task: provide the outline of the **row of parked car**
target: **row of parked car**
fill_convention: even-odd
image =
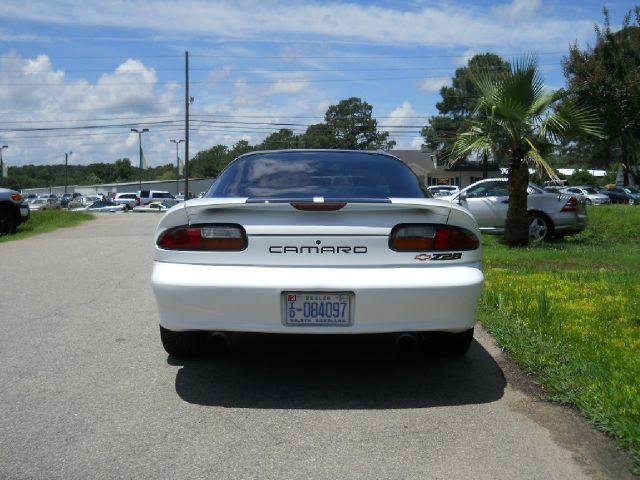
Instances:
[[[29,205],[29,210],[48,210],[66,208],[70,210],[79,210],[90,209],[95,211],[102,210],[108,211],[131,210],[136,207],[143,206],[153,203],[163,203],[166,205],[172,206],[183,200],[183,196],[179,195],[175,197],[167,191],[151,190],[143,190],[136,192],[128,192],[118,193],[113,196],[107,196],[103,194],[87,195],[83,195],[79,193],[66,193],[60,196],[53,194],[48,194],[38,195],[32,194],[27,196],[23,201]]]
[[[613,203],[619,203],[631,205],[640,205],[640,189],[633,187],[612,187],[608,188],[595,185],[573,186],[568,187],[564,185],[551,185],[555,182],[544,182],[550,186],[543,186],[542,190],[549,193],[563,193],[573,195],[583,199],[587,205],[601,205]],[[460,192],[459,187],[448,185],[436,185],[427,187],[432,196],[436,198],[454,195]]]

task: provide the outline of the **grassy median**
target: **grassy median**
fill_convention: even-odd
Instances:
[[[94,219],[96,215],[85,212],[73,212],[66,210],[48,210],[46,211],[33,211],[28,221],[20,225],[16,234],[0,236],[0,243],[8,241],[17,240],[39,234],[52,231],[61,228],[76,226],[82,222]]]
[[[577,406],[590,421],[611,435],[640,462],[640,207],[621,205],[589,207],[589,227],[580,235],[524,249],[513,249],[504,245],[498,237],[484,236],[484,252],[486,283],[479,310],[479,319],[524,370],[534,373],[549,399]]]

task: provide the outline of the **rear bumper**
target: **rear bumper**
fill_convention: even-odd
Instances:
[[[587,213],[581,213],[577,214],[574,213],[570,214],[560,214],[554,219],[554,233],[560,235],[566,235],[578,233],[584,230],[587,225]]]
[[[19,208],[20,212],[20,219],[19,223],[22,223],[28,220],[30,216],[30,210],[28,205],[26,204],[20,204]]]
[[[353,268],[217,266],[165,263],[156,261],[153,268],[152,285],[159,311],[161,326],[171,330],[242,331],[246,332],[348,334],[414,331],[463,331],[475,325],[477,304],[484,280],[480,264],[444,267],[406,268]],[[283,291],[311,291],[316,292],[347,291],[355,293],[354,320],[350,327],[318,326],[291,327],[282,325],[281,296]]]

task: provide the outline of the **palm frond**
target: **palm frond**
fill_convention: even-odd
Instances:
[[[544,92],[544,81],[537,65],[537,57],[530,55],[515,61],[512,65],[511,71],[504,79],[502,83],[502,98],[510,98],[525,106],[529,109]]]
[[[528,105],[523,104],[519,99],[504,95],[497,104],[494,105],[496,117],[500,119],[515,122],[520,122],[527,117],[529,110]]]
[[[547,138],[556,139],[560,139],[573,138],[581,136],[593,136],[599,138],[603,137],[601,124],[596,114],[589,108],[578,105],[569,100],[558,106],[555,112],[547,117],[541,124],[541,135]]]
[[[490,110],[492,105],[498,102],[500,98],[501,92],[500,92],[502,80],[504,73],[498,73],[493,70],[485,69],[469,70],[470,78],[480,93],[480,105],[484,105],[484,107]]]
[[[456,139],[449,157],[452,163],[467,157],[471,153],[479,152],[490,155],[492,151],[493,143],[491,137],[488,135],[480,128],[476,127],[476,128],[457,135]]]
[[[550,92],[550,93],[545,92],[541,94],[536,98],[531,106],[530,111],[532,116],[539,117],[545,113],[548,109],[548,108],[559,100],[564,96],[564,92],[561,90]]]
[[[555,172],[555,171],[542,156],[538,150],[532,142],[528,139],[525,140],[528,145],[530,149],[528,153],[528,157],[532,159],[536,164],[538,166],[542,168],[550,178],[552,180],[560,180]]]

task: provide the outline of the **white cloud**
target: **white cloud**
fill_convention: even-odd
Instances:
[[[11,128],[16,131],[3,133],[3,140],[10,145],[12,154],[9,163],[14,165],[32,163],[37,164],[60,163],[65,151],[74,151],[72,162],[77,164],[104,161],[110,162],[119,157],[136,155],[137,136],[130,135],[130,128],[125,125],[116,129],[75,130],[71,128],[87,125],[134,123],[138,117],[145,122],[178,112],[172,102],[179,101],[172,89],[160,90],[156,72],[138,60],[130,59],[115,68],[113,72],[104,74],[94,82],[83,80],[69,80],[63,71],[55,68],[47,55],[39,55],[34,58],[23,58],[15,53],[0,55],[0,70],[3,74],[0,91],[0,102],[5,120],[5,128]],[[149,142],[149,157],[162,158],[163,146],[157,142]],[[21,129],[46,129],[52,127],[65,130],[17,131]],[[149,136],[160,133],[160,128],[150,128]],[[114,121],[94,120],[111,117],[116,114]]]
[[[390,138],[397,142],[395,149],[408,149],[415,148],[416,137],[410,137],[420,129],[412,127],[421,123],[420,116],[409,101],[404,101],[401,106],[394,109],[389,115],[389,117],[379,121],[379,124],[391,127],[385,130],[390,131]]]
[[[421,148],[421,147],[424,143],[424,137],[420,136],[416,136],[418,137],[414,137],[411,142],[411,148],[416,150]]]
[[[303,81],[285,81],[279,80],[269,87],[265,92],[267,95],[286,94],[298,93],[305,89],[309,82]]]
[[[209,82],[214,83],[218,82],[229,76],[233,71],[234,69],[232,65],[225,65],[225,66],[211,70],[208,77]]]
[[[476,49],[471,48],[465,50],[460,57],[457,58],[457,62],[456,63],[460,66],[467,66],[468,63],[471,58],[479,53]]]
[[[311,42],[323,37],[335,40],[397,44],[444,46],[505,46],[521,49],[533,45],[542,48],[568,44],[576,39],[581,40],[592,33],[592,21],[536,16],[542,4],[540,0],[514,0],[509,4],[498,4],[493,9],[469,4],[448,2],[434,6],[386,7],[334,1],[324,2],[275,0],[267,2],[224,0],[213,5],[207,0],[192,0],[186,4],[172,0],[160,0],[153,2],[153,15],[149,15],[148,9],[132,9],[129,2],[118,0],[103,2],[95,0],[70,0],[55,2],[48,0],[35,0],[25,3],[21,0],[4,0],[0,5],[0,15],[7,20],[27,20],[52,23],[125,28],[172,34],[211,35],[226,38],[263,40],[268,37],[270,41],[285,40],[291,35],[303,35]],[[519,20],[518,28],[513,28],[514,17]]]
[[[532,17],[539,12],[542,6],[542,0],[512,0],[512,2],[508,4],[499,5],[495,7],[496,13],[501,17],[507,18],[511,21],[516,21],[518,22]]]
[[[442,77],[432,78],[428,78],[424,80],[419,84],[418,88],[423,91],[430,92],[438,92],[442,86],[449,85],[451,81],[451,77],[444,76]]]

